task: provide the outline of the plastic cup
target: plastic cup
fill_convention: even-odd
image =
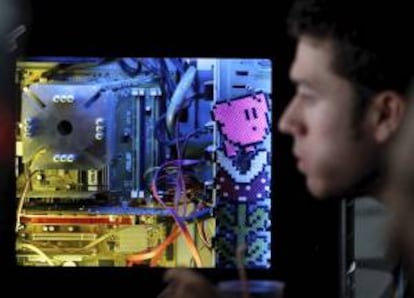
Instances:
[[[283,298],[284,284],[283,282],[274,280],[251,280],[247,282],[247,286],[240,280],[230,280],[228,281],[223,281],[218,283],[218,288],[221,298],[244,298],[243,293],[247,288],[249,298]]]

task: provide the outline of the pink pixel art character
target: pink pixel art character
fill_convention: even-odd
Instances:
[[[261,143],[269,132],[269,126],[267,114],[268,112],[268,104],[267,99],[264,93],[259,93],[250,95],[215,104],[212,111],[213,119],[218,123],[218,127],[223,138],[224,138],[225,154],[229,157],[235,156],[237,150],[243,150],[249,152],[254,150],[256,144]]]

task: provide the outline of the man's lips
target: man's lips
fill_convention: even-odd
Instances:
[[[305,162],[303,157],[298,151],[294,151],[294,155],[296,159],[297,163],[296,164],[297,167],[300,172],[304,173],[306,168],[305,166]]]

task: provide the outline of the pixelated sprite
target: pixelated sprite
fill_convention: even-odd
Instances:
[[[229,157],[235,156],[238,150],[244,150],[245,152],[254,151],[254,145],[263,141],[269,132],[269,123],[267,115],[268,111],[268,104],[267,99],[264,93],[258,93],[218,103],[214,106],[212,112],[213,118],[218,124],[219,130],[224,139],[224,144],[225,154]]]

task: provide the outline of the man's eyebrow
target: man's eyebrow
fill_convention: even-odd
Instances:
[[[293,78],[295,77],[290,77],[291,82],[295,85],[298,86],[298,85],[308,87],[314,89],[316,88],[315,84],[305,79]]]

